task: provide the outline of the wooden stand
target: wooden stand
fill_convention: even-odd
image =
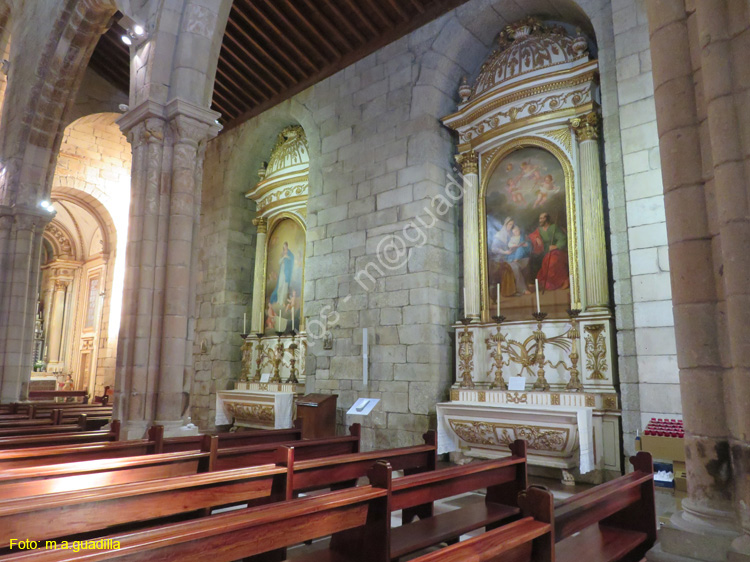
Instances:
[[[336,432],[336,409],[337,395],[333,394],[309,394],[296,401],[297,411],[297,420],[304,420],[302,424],[302,435],[303,439],[310,439],[335,436]]]

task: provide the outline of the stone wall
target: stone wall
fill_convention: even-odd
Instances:
[[[111,227],[110,240],[114,247],[110,249],[107,283],[104,288],[106,295],[100,329],[99,350],[96,368],[96,392],[100,393],[105,385],[114,386],[115,362],[123,286],[125,248],[127,231],[130,185],[131,150],[125,137],[114,122],[118,114],[106,113],[84,117],[75,121],[65,129],[56,166],[52,187],[52,199],[57,195],[69,195],[86,206]]]
[[[650,83],[647,33],[643,35],[641,6],[631,2],[581,1],[579,6],[563,1],[518,3],[474,0],[212,141],[207,155],[204,185],[204,218],[225,213],[256,180],[255,172],[279,130],[288,124],[301,123],[309,139],[311,160],[305,300],[308,325],[321,319],[333,324],[333,351],[312,344],[308,356],[309,390],[338,393],[341,425],[360,420],[342,414],[360,395],[383,400],[364,422],[363,440],[368,447],[418,442],[421,433],[434,422],[434,403],[445,398],[454,379],[452,331],[447,327],[455,321],[460,283],[460,206],[455,207],[428,229],[431,198],[443,192],[452,171],[455,143],[438,119],[456,109],[456,88],[463,75],[474,78],[503,26],[531,13],[595,30],[600,62],[606,185],[615,310],[618,321],[618,347],[626,452],[632,449],[632,439],[641,423],[641,394],[649,408],[644,415],[675,413],[673,376],[673,339],[668,287],[659,273],[669,268],[658,232],[665,231],[652,93],[639,94],[638,80]],[[195,397],[195,418],[212,420],[213,388],[224,386],[239,373],[239,333],[242,311],[250,312],[253,213],[231,209],[246,222],[228,227],[209,247],[222,252],[219,240],[246,240],[246,269],[236,268],[233,276],[203,264],[202,275],[229,275],[225,281],[239,288],[232,298],[234,331],[224,334],[236,344],[230,355],[213,359],[213,372],[202,362],[203,382],[213,381]],[[370,332],[369,385],[362,384],[362,328]],[[388,246],[402,243],[412,251],[407,259],[389,258]],[[616,25],[610,9],[635,13],[635,24],[619,13]],[[210,293],[205,287],[199,301],[202,315]],[[658,269],[645,267],[649,249]],[[229,253],[239,257],[237,246]]]
[[[640,411],[641,428],[652,417],[680,417],[681,410],[670,280],[666,224],[652,75],[646,8],[643,0],[623,0],[612,3],[622,155],[625,190],[625,228],[612,233],[613,252],[629,255],[629,276],[623,271],[614,284],[622,305],[618,313],[621,388],[624,408],[630,411]],[[634,428],[627,419],[625,443],[626,451],[631,450]]]

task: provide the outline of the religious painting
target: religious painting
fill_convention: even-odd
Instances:
[[[277,332],[289,332],[293,328],[299,332],[302,315],[302,292],[306,238],[304,228],[293,219],[283,218],[278,222],[270,233],[267,244],[267,255],[265,288],[264,333],[268,335]]]
[[[570,273],[569,275],[565,177],[562,165],[552,153],[538,147],[524,147],[510,153],[496,166],[488,182],[485,194],[488,290],[491,315],[496,313],[498,288],[501,296],[501,314],[512,320],[528,320],[536,309],[534,284],[538,281],[541,309],[552,317],[563,317],[570,304]]]

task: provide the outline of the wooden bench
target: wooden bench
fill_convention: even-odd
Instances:
[[[29,496],[40,496],[57,492],[106,487],[118,484],[151,480],[208,472],[214,469],[216,450],[216,437],[206,436],[200,451],[145,455],[111,459],[87,461],[19,468],[0,471],[0,500]]]
[[[657,526],[655,513],[652,456],[646,452],[640,452],[630,459],[634,468],[634,472],[590,489],[565,500],[555,507],[554,517],[555,535],[555,555],[558,562],[577,562],[581,560],[581,553],[586,552],[586,562],[640,561],[656,541]]]
[[[119,440],[120,428],[120,422],[116,420],[111,423],[109,430],[81,431],[61,432],[54,431],[57,426],[48,427],[52,432],[25,434],[25,433],[0,436],[0,459],[4,458],[2,454],[12,449],[37,448],[41,447],[72,446],[79,444],[84,444],[110,442]],[[2,461],[0,460],[0,468],[2,468]]]
[[[389,518],[384,472],[378,477],[374,471],[371,485],[227,513],[213,515],[194,520],[168,524],[155,528],[104,536],[105,545],[120,547],[96,551],[96,560],[116,560],[122,562],[140,562],[157,560],[161,562],[229,562],[274,551],[277,556],[263,560],[280,560],[285,547],[302,542],[331,535],[329,552],[316,552],[309,560],[319,561],[386,562],[388,558],[387,545]],[[93,550],[40,550],[15,552],[0,558],[4,562],[72,562],[90,560]],[[20,525],[13,531],[19,536],[32,536],[28,528]],[[43,531],[46,521],[28,518],[28,522]],[[191,478],[206,478],[238,471],[226,471]],[[259,469],[248,470],[281,473],[283,468]],[[0,533],[8,535],[0,524]]]
[[[413,562],[554,562],[553,552],[554,548],[553,501],[552,494],[544,488],[532,486],[519,494],[518,502],[522,515],[521,519],[450,546],[412,559]],[[587,562],[588,558],[578,558],[583,562]]]
[[[441,542],[457,540],[461,535],[482,527],[491,529],[519,517],[520,511],[517,505],[518,494],[527,487],[526,458],[526,441],[517,440],[510,445],[512,456],[501,459],[472,463],[393,479],[390,486],[390,510],[394,511],[411,509],[409,516],[403,518],[403,525],[391,530],[390,555],[392,560]],[[458,510],[432,516],[432,502],[484,488],[487,490],[484,502],[475,502]],[[420,515],[419,521],[410,522],[412,515]]]
[[[53,400],[57,398],[82,398],[84,404],[88,402],[88,391],[84,390],[80,391],[56,391],[46,390],[48,391],[39,390],[37,391],[29,391],[29,400]]]
[[[217,433],[220,449],[235,447],[297,441],[301,439],[301,429],[291,428],[293,429],[259,430]],[[149,438],[161,442],[159,453],[174,452],[194,450],[200,446],[201,435],[163,438],[163,429],[159,430],[159,426],[153,426],[149,431]],[[355,424],[358,428],[360,424]]]
[[[286,494],[287,469],[270,465],[212,472],[114,485],[108,487],[55,493],[42,496],[20,497],[0,501],[0,548],[9,547],[11,539],[22,537],[44,540],[75,537],[84,533],[88,536],[100,536],[116,526],[125,525],[130,529],[173,521],[177,518],[204,517],[213,508],[254,502],[269,503],[283,500]]]
[[[437,445],[435,432],[431,430],[423,435],[424,445],[366,452],[362,453],[323,457],[318,459],[311,459],[304,442],[282,446],[289,451],[287,455],[279,455],[282,459],[286,458],[291,463],[293,483],[291,487],[294,494],[308,492],[325,488],[342,488],[354,486],[359,478],[367,476],[374,463],[379,460],[388,460],[393,470],[402,470],[414,473],[435,470],[437,461]]]

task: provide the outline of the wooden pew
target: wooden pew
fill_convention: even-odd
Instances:
[[[26,434],[24,429],[22,433],[0,436],[0,459],[5,451],[13,449],[20,449],[63,446],[63,445],[72,446],[79,444],[103,442],[110,442],[119,440],[120,428],[120,420],[114,420],[110,425],[110,430],[83,431],[59,432],[54,430],[59,426],[53,426],[46,428],[53,431],[39,434]],[[2,461],[0,460],[0,468],[2,468]]]
[[[656,541],[657,526],[655,513],[652,456],[646,452],[640,452],[630,460],[634,468],[634,472],[590,489],[565,500],[555,507],[555,553],[558,562],[577,562],[581,560],[581,553],[586,552],[586,562],[640,561]]]
[[[40,496],[57,492],[97,488],[132,482],[138,482],[208,472],[214,469],[217,443],[217,438],[206,435],[200,451],[146,455],[120,458],[18,468],[0,471],[0,500],[29,496]]]
[[[140,562],[158,560],[162,562],[229,562],[279,550],[301,542],[332,535],[329,552],[317,552],[308,559],[318,561],[386,562],[389,524],[388,499],[384,470],[379,478],[374,471],[371,485],[227,513],[213,515],[194,520],[169,524],[154,528],[105,536],[105,545],[114,545],[116,540],[118,548],[107,548],[96,552],[97,560],[116,560],[120,562]],[[92,550],[40,550],[15,552],[0,558],[4,562],[82,562],[91,558]],[[29,518],[29,523],[44,530],[44,521]],[[29,529],[19,525],[14,531],[30,537]],[[226,471],[191,478],[205,478],[238,471]],[[268,472],[284,473],[282,468],[264,469]],[[0,524],[0,533],[7,534]]]
[[[281,460],[285,458],[291,463],[293,483],[290,487],[294,494],[313,491],[331,487],[336,488],[353,487],[358,479],[367,476],[374,463],[379,460],[386,460],[394,470],[402,470],[416,473],[435,470],[437,461],[437,449],[436,434],[433,429],[423,435],[424,445],[383,450],[370,451],[363,453],[342,455],[311,459],[305,448],[305,442],[293,445],[284,445],[283,448],[289,451],[286,455],[280,455]]]
[[[219,438],[219,449],[234,447],[267,444],[275,444],[301,440],[301,429],[291,428],[293,429],[263,430],[239,431],[234,433],[226,432],[216,434]],[[163,427],[160,431],[158,425],[149,429],[149,438],[162,442],[160,452],[174,452],[194,450],[200,446],[201,435],[163,438]],[[359,424],[353,424],[359,428]]]
[[[217,470],[223,470],[272,463],[279,458],[278,451],[279,447],[291,449],[292,458],[313,459],[328,459],[334,456],[358,453],[360,449],[360,438],[361,428],[360,424],[353,424],[350,428],[350,435],[309,440],[303,440],[284,443],[273,443],[235,447],[219,448],[217,455]]]
[[[402,477],[393,480],[390,489],[390,507],[392,511],[416,508],[416,514],[420,516],[420,521],[408,523],[410,517],[406,517],[402,526],[391,530],[390,555],[392,560],[441,542],[457,540],[461,535],[482,527],[491,529],[517,518],[520,513],[517,503],[518,494],[527,487],[526,459],[526,441],[516,440],[510,447],[513,456],[501,459],[479,462]],[[431,502],[484,488],[488,489],[483,503],[477,502],[457,510],[433,516]]]
[[[83,404],[88,403],[88,393],[86,390],[78,391],[46,391],[39,390],[35,391],[30,391],[28,396],[30,401],[39,400],[53,400],[56,398],[83,398]]]
[[[553,495],[544,488],[532,486],[519,494],[518,501],[522,515],[521,519],[442,549],[412,559],[412,562],[554,562],[553,552],[554,548]],[[588,558],[578,558],[583,562],[587,562]]]
[[[69,537],[82,534],[101,536],[111,527],[126,525],[131,529],[151,525],[157,525],[176,518],[203,517],[210,509],[229,505],[256,502],[267,503],[283,500],[286,492],[287,469],[270,465],[225,471],[217,471],[153,480],[118,484],[102,488],[55,493],[42,496],[20,497],[0,501],[0,548],[8,547],[12,538],[24,537],[45,540]]]

